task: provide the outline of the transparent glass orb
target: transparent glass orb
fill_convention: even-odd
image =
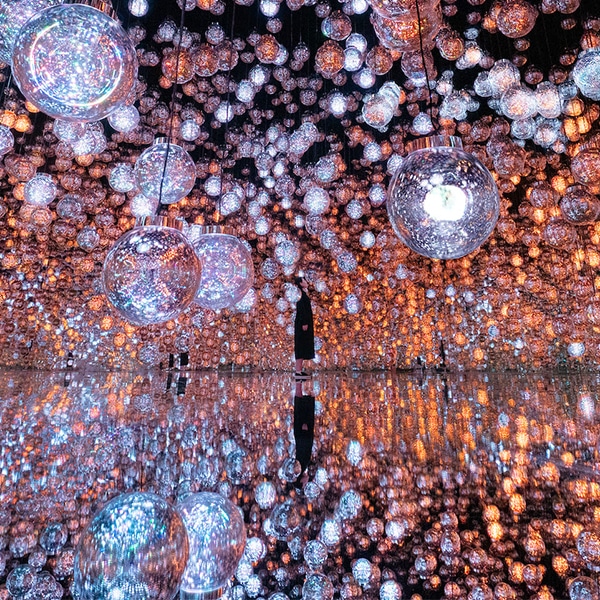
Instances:
[[[182,199],[192,190],[196,179],[196,169],[194,161],[184,149],[174,143],[168,144],[166,138],[157,138],[152,146],[144,151],[135,164],[135,172],[140,189],[147,198],[153,199],[165,204],[175,203]]]
[[[193,224],[188,230],[187,234],[202,265],[202,274],[196,296],[194,301],[202,307],[214,310],[232,307],[244,297],[253,284],[254,280],[254,268],[251,253],[242,241],[222,228],[204,228]]]
[[[246,534],[242,512],[230,501],[215,493],[203,492],[187,496],[177,507],[187,530],[190,550],[188,562],[181,586],[181,598],[200,598],[223,588],[232,577],[243,554],[246,540]]]
[[[59,140],[73,143],[86,134],[87,128],[85,123],[77,122],[70,122],[59,119],[55,119],[53,126],[53,132]]]
[[[149,5],[147,0],[129,0],[128,4],[128,8],[131,14],[136,17],[142,17],[146,15],[149,9]]]
[[[126,163],[119,163],[111,170],[108,178],[110,186],[117,192],[126,193],[134,189],[137,182],[132,166]]]
[[[579,185],[569,186],[566,191],[559,204],[561,211],[566,220],[574,224],[586,224],[594,222],[600,217],[600,199],[595,195],[589,192],[585,186]]]
[[[62,4],[64,0],[0,0],[0,61],[10,65],[12,56],[13,46],[19,32],[25,23],[38,12],[51,6]]]
[[[328,192],[322,188],[318,187],[311,187],[306,193],[304,197],[304,205],[310,214],[320,215],[326,212],[330,205],[330,200]]]
[[[81,230],[77,236],[77,243],[79,247],[87,251],[90,251],[97,247],[100,242],[100,236],[95,228],[87,226]]]
[[[119,132],[128,133],[134,130],[138,125],[140,121],[140,115],[136,107],[131,105],[122,105],[111,112],[108,118],[108,122],[112,128]]]
[[[158,208],[158,201],[156,200],[149,199],[142,194],[137,194],[131,199],[130,206],[130,211],[133,217],[138,218],[155,215]]]
[[[24,200],[30,204],[40,206],[46,206],[52,202],[56,197],[57,193],[57,187],[50,175],[41,173],[36,175],[25,184],[24,189]]]
[[[522,37],[530,33],[535,25],[538,13],[537,9],[531,4],[525,0],[505,0],[501,5],[497,17],[497,26],[499,31],[504,35],[513,39]]]
[[[581,52],[575,65],[572,72],[573,80],[583,95],[591,99],[596,101],[600,100],[600,48],[595,48]]]
[[[48,8],[36,14],[21,29],[15,42],[12,64],[12,73],[23,95],[38,108],[50,116],[70,121],[97,121],[105,117],[127,99],[134,85],[137,75],[137,60],[134,46],[126,32],[117,21],[98,9],[82,4],[66,4]]]
[[[275,260],[285,267],[291,267],[300,259],[300,253],[296,245],[291,240],[284,240],[275,245]]]
[[[132,600],[144,600],[151,598],[158,600],[171,600],[177,592],[188,556],[188,542],[185,526],[179,514],[163,499],[151,493],[133,493],[119,496],[108,503],[91,521],[81,535],[76,552],[74,570],[74,586],[80,600],[128,598]]]
[[[518,85],[510,88],[503,94],[500,100],[500,108],[504,115],[510,119],[515,119],[519,120],[526,119],[535,115],[538,111],[538,106],[535,92],[523,85]]]
[[[400,239],[412,250],[429,258],[446,259],[459,258],[472,252],[484,243],[491,233],[498,219],[500,202],[497,187],[489,171],[473,156],[456,147],[438,145],[445,143],[460,143],[454,138],[433,138],[420,141],[431,146],[415,150],[409,154],[393,177],[388,192],[387,208],[393,229]]]
[[[0,156],[6,154],[11,151],[14,145],[14,137],[9,127],[4,125],[0,125]]]
[[[144,325],[160,323],[176,318],[193,300],[199,285],[201,273],[201,265],[191,244],[171,220],[160,218],[156,218],[150,225],[138,226],[123,235],[106,256],[102,274],[104,288],[107,298],[117,311],[128,321],[137,325]]]
[[[189,141],[193,141],[199,137],[201,130],[200,125],[193,119],[188,119],[183,121],[180,128],[181,135],[184,140]]]

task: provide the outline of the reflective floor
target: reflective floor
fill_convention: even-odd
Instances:
[[[83,528],[106,501],[126,491],[152,491],[174,502],[191,491],[212,490],[229,497],[243,509],[249,540],[245,555],[227,594],[234,600],[257,598],[324,600],[369,598],[387,600],[428,598],[509,600],[517,598],[591,600],[597,597],[596,571],[600,569],[600,376],[445,374],[365,374],[321,373],[297,386],[289,374],[224,375],[211,372],[128,374],[49,373],[0,371],[0,598],[52,599],[71,596],[74,551]]]

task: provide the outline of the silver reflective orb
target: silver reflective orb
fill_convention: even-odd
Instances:
[[[175,318],[190,305],[194,298],[201,277],[201,267],[195,252],[187,239],[170,219],[159,218],[151,219],[152,224],[135,228],[123,235],[106,256],[103,269],[103,283],[106,296],[115,309],[128,321],[137,325],[145,325],[161,323]]]
[[[179,514],[164,499],[150,493],[133,493],[120,496],[109,502],[91,521],[81,536],[76,553],[74,569],[74,586],[80,600],[113,600],[121,597],[130,600],[171,600],[177,592],[188,556],[188,541],[185,527]]]
[[[387,208],[392,227],[400,239],[412,250],[426,257],[437,259],[452,259],[462,257],[472,252],[482,245],[492,232],[498,219],[500,204],[498,191],[492,175],[479,160],[457,147],[438,144],[451,143],[461,143],[455,138],[432,137],[424,141],[430,146],[414,150],[405,159],[393,177],[388,192]]]
[[[174,143],[168,143],[167,138],[157,138],[152,146],[144,151],[135,164],[135,172],[138,184],[143,194],[148,198],[159,201],[164,204],[176,203],[187,195],[193,188],[196,178],[196,169],[194,161],[184,149]]]
[[[64,0],[0,0],[0,61],[7,64],[11,63],[13,47],[15,41],[21,29],[29,19],[33,17],[36,13],[51,6],[62,4]]]
[[[243,242],[222,227],[201,227],[193,224],[189,229],[187,234],[192,243],[202,265],[202,274],[196,295],[195,302],[205,308],[215,310],[231,307],[241,301],[252,286],[254,281],[254,269],[252,257],[250,252]]]
[[[12,71],[19,88],[25,97],[42,111],[53,117],[70,121],[89,122],[101,120],[125,101],[130,94],[137,76],[137,61],[135,49],[128,35],[118,22],[100,10],[83,4],[66,4],[48,8],[37,13],[21,29],[15,41],[12,59]]]
[[[187,496],[177,507],[187,530],[190,550],[189,559],[183,578],[180,597],[184,599],[218,597],[221,591],[234,574],[244,551],[246,535],[242,511],[226,498],[214,493],[203,492]]]

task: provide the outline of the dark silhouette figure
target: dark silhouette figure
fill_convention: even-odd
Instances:
[[[296,364],[296,378],[307,378],[308,374],[303,371],[303,366],[304,360],[311,360],[315,357],[313,316],[311,302],[307,294],[307,282],[302,278],[297,278],[296,283],[301,289],[302,294],[296,305],[296,316],[294,326],[294,349]]]
[[[315,411],[315,400],[314,396],[302,394],[302,384],[297,382],[294,400],[294,417],[293,428],[296,447],[296,459],[300,464],[302,469],[298,479],[299,481],[303,479],[310,461],[314,439]]]

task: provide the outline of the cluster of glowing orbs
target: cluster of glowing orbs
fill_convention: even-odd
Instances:
[[[38,108],[50,116],[70,121],[90,122],[102,119],[124,102],[131,92],[137,76],[137,58],[132,41],[118,22],[94,7],[82,4],[66,4],[48,8],[37,13],[22,27],[15,42],[12,64],[13,75],[23,95]]]
[[[145,325],[161,323],[175,318],[190,305],[194,298],[201,278],[201,265],[191,244],[179,229],[161,224],[162,219],[156,219],[153,224],[136,227],[120,237],[107,255],[104,264],[102,278],[106,297],[121,316],[132,324]]]
[[[412,250],[426,257],[440,259],[459,258],[472,252],[484,243],[494,229],[499,215],[500,203],[497,187],[489,171],[473,156],[456,147],[440,145],[434,145],[412,151],[393,176],[388,192],[387,208],[393,229],[400,239]],[[446,143],[432,138],[431,144]]]
[[[164,204],[176,203],[187,195],[193,188],[196,178],[196,169],[194,161],[188,153],[178,145],[168,142],[166,138],[157,138],[152,146],[144,151],[138,159],[134,168],[139,188],[146,197],[152,200],[156,200]]]
[[[120,496],[112,500],[93,518],[80,537],[76,553],[74,569],[74,587],[80,600],[114,600],[118,598],[128,598],[132,600],[172,600],[180,585],[188,556],[188,541],[185,527],[181,517],[164,499],[149,493],[133,493]]]
[[[214,231],[193,225],[188,230],[187,234],[202,265],[202,274],[194,301],[202,307],[214,310],[232,307],[242,300],[254,283],[254,267],[251,252],[241,240],[218,227]]]
[[[189,538],[189,559],[181,585],[181,596],[185,598],[199,598],[209,596],[216,597],[233,576],[244,551],[246,540],[246,533],[242,511],[226,498],[214,493],[203,492],[196,494],[191,494],[178,504],[177,509],[183,520]]]

